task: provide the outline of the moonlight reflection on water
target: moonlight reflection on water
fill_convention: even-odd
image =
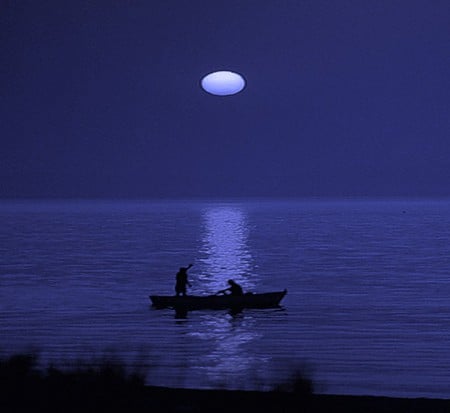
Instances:
[[[192,364],[211,382],[228,387],[234,385],[239,377],[245,377],[245,372],[254,370],[264,365],[270,358],[262,355],[255,355],[252,344],[261,336],[252,328],[248,328],[257,321],[248,314],[242,314],[207,312],[202,314],[198,324],[191,325],[190,336],[209,344],[204,347],[209,349],[198,359],[192,360]],[[243,286],[244,290],[248,290],[254,287],[255,281],[252,277],[252,257],[248,247],[248,234],[249,230],[246,214],[238,205],[214,205],[204,209],[202,214],[203,224],[202,240],[203,244],[201,261],[205,269],[204,274],[197,276],[202,288],[206,289],[210,294],[227,287],[227,279],[232,278]]]
[[[202,240],[203,246],[201,253],[201,260],[205,267],[206,271],[204,275],[199,276],[199,279],[210,294],[227,287],[227,280],[231,278],[241,284],[245,290],[253,288],[256,280],[252,279],[252,257],[248,245],[248,227],[247,218],[244,211],[239,206],[229,205],[221,205],[208,207],[203,212],[204,227]]]

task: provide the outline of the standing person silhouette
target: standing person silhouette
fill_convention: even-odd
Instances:
[[[186,290],[187,286],[191,287],[191,285],[189,281],[188,280],[188,276],[187,271],[194,265],[189,263],[188,267],[180,267],[179,270],[176,275],[176,283],[175,288],[176,296],[181,296],[179,295],[185,296],[187,295]]]

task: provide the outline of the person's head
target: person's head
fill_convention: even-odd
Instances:
[[[230,285],[234,285],[235,283],[235,281],[231,279],[229,280],[228,281],[229,286]]]
[[[184,267],[180,267],[179,270],[179,272],[186,272],[187,270],[188,269]]]

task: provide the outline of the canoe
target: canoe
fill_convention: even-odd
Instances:
[[[278,307],[280,302],[288,291],[286,289],[282,291],[262,293],[248,293],[240,296],[224,295],[212,295],[196,296],[192,295],[184,296],[172,296],[150,295],[149,297],[153,306],[157,308],[194,309],[214,309],[269,308]]]

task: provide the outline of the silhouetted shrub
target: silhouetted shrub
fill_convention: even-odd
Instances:
[[[313,381],[306,372],[297,370],[283,382],[279,384],[274,387],[274,391],[279,392],[287,392],[292,393],[298,396],[311,396],[314,392],[314,388]]]
[[[132,412],[148,412],[150,407],[168,413],[177,412],[194,403],[198,412],[208,412],[213,410],[217,412],[233,410],[238,412],[265,411],[280,411],[280,406],[287,406],[292,400],[297,407],[306,404],[313,392],[313,383],[307,374],[308,370],[298,369],[287,379],[275,387],[273,392],[259,392],[199,391],[162,388],[145,386],[145,376],[137,371],[129,372],[124,364],[114,359],[93,360],[88,364],[81,361],[66,368],[58,368],[52,365],[39,369],[37,355],[13,355],[0,361],[0,413],[29,411],[50,413],[55,412],[95,412],[108,410]],[[219,399],[222,406],[218,411],[217,403]]]
[[[37,368],[37,355],[14,355],[0,362],[0,411],[22,411],[31,407],[36,411],[44,411],[55,410],[68,411],[93,410],[108,407],[114,408],[119,407],[125,408],[133,405],[137,397],[144,387],[144,377],[136,373],[128,373],[122,364],[105,360],[93,366],[78,365],[69,369],[61,369],[51,366],[42,371]]]

